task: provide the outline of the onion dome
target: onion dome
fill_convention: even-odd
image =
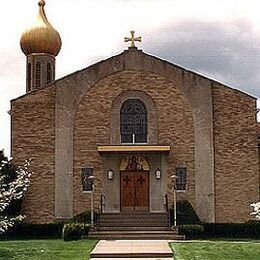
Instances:
[[[38,4],[39,6],[39,13],[36,20],[35,24],[24,32],[21,37],[20,43],[22,51],[26,55],[43,53],[52,55],[57,56],[61,48],[61,43],[62,45],[61,39],[59,34],[52,26],[49,22],[46,16],[44,8],[45,4],[45,0],[40,0]]]

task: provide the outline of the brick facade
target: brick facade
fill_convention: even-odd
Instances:
[[[23,212],[27,217],[27,221],[40,223],[49,222],[54,220],[54,186],[55,138],[55,87],[50,87],[32,93],[12,101],[12,118],[11,122],[12,134],[12,155],[16,164],[21,164],[26,160],[31,159],[30,169],[34,172],[31,178],[31,184],[27,193],[23,208],[24,208]]]
[[[214,136],[215,158],[215,174],[216,204],[216,222],[235,222],[244,221],[249,218],[250,204],[258,200],[259,192],[259,186],[254,184],[259,183],[258,158],[258,149],[256,139],[256,120],[255,115],[256,101],[245,94],[235,90],[219,85],[215,85],[213,89],[214,111]]]
[[[237,222],[249,219],[250,203],[259,200],[259,183],[258,152],[256,138],[255,99],[241,92],[229,88],[191,72],[137,51],[129,51],[57,81],[52,85],[40,90],[34,91],[24,96],[12,101],[12,153],[16,163],[21,163],[24,159],[32,158],[31,168],[35,172],[24,204],[24,209],[28,221],[40,223],[53,221],[56,215],[55,208],[60,207],[66,212],[67,205],[72,205],[72,216],[90,208],[90,194],[82,193],[81,178],[81,168],[87,166],[94,167],[94,173],[100,179],[96,182],[95,205],[97,209],[104,184],[102,177],[104,170],[103,159],[97,151],[97,145],[111,145],[113,133],[111,114],[113,102],[119,95],[140,91],[151,98],[157,111],[157,119],[156,139],[158,145],[171,145],[171,151],[167,157],[167,177],[166,190],[172,202],[172,186],[169,178],[176,166],[186,166],[188,175],[188,191],[177,194],[179,199],[188,199],[204,218],[209,210],[211,211],[209,221],[226,222]],[[58,179],[63,181],[56,183]],[[203,205],[203,199],[207,200]]]

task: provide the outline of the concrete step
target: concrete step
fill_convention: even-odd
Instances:
[[[101,254],[103,253],[97,253],[95,254],[91,254],[91,260],[100,259],[121,259],[146,259],[153,260],[151,259],[160,260],[165,260],[172,259],[173,254],[171,253],[157,253],[159,254],[153,253],[126,253],[116,254],[110,253],[112,254],[107,253]]]
[[[109,220],[114,221],[118,220],[125,221],[133,220],[136,221],[166,221],[169,219],[166,217],[144,217],[140,218],[134,217],[125,217],[115,216],[117,217],[113,216],[114,217],[106,216],[101,216],[100,218],[101,222],[103,220]]]
[[[102,260],[109,259],[139,259],[150,260],[154,259],[159,260],[169,260],[173,258],[173,254],[171,249],[169,246],[167,241],[159,240],[137,240],[139,241],[131,240],[100,240],[96,246],[92,251],[90,255],[92,260],[104,259]]]
[[[164,217],[168,215],[165,213],[104,213],[100,216],[108,217],[112,217],[110,218],[115,217],[126,218],[130,217],[139,218],[158,217]]]
[[[129,218],[131,217],[127,218],[123,218],[117,217],[118,218],[112,217],[114,218],[106,217],[102,217],[101,216],[100,221],[108,221],[106,220],[113,221],[120,221],[118,220],[126,222],[129,221],[151,221],[149,222],[156,221],[164,221],[164,222],[168,220],[167,218]]]
[[[100,218],[99,227],[98,231],[93,229],[89,233],[89,238],[106,239],[155,239],[175,239],[184,238],[178,236],[176,231],[169,229],[168,224],[167,213],[156,213],[126,212],[123,213],[108,213],[102,214]]]
[[[186,237],[182,235],[170,234],[146,234],[137,234],[139,235],[133,234],[118,234],[120,233],[111,235],[105,234],[92,234],[87,237],[82,237],[82,239],[96,239],[115,240],[184,240],[185,238]]]
[[[141,260],[139,259],[146,260],[172,260],[172,256],[170,257],[157,257],[159,256],[155,257],[151,256],[147,257],[138,257],[138,255],[137,255],[133,257],[132,258],[132,253],[130,257],[128,256],[129,257],[124,257],[118,256],[116,253],[113,257],[113,254],[111,258],[111,256],[106,256],[105,254],[105,257],[91,257],[90,260],[108,260],[106,259],[113,260],[119,260],[117,259],[124,260],[130,260],[128,259],[137,260]]]
[[[103,239],[156,239],[160,240],[163,239],[185,239],[185,237],[180,235],[177,235],[175,231],[149,230],[150,231],[144,230],[134,230],[136,231],[131,230],[127,230],[119,231],[121,230],[115,231],[107,231],[102,230],[98,231],[90,231],[88,237],[88,238]]]
[[[107,221],[100,221],[100,226],[127,226],[125,227],[132,226],[139,226],[143,227],[144,226],[148,227],[153,226],[167,226],[168,224],[168,222],[153,221],[154,222],[148,221],[115,221],[111,221],[105,220]]]
[[[167,231],[172,230],[167,227],[163,226],[146,226],[148,227],[143,226],[137,227],[139,226],[113,226],[115,227],[107,226],[103,226],[99,228],[99,231]]]

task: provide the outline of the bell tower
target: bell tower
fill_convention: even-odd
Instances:
[[[38,4],[39,6],[39,12],[35,23],[22,34],[20,42],[21,48],[23,52],[27,57],[26,74],[26,93],[30,92],[34,90],[39,89],[52,82],[55,80],[55,58],[58,54],[61,48],[62,43],[61,38],[59,34],[52,26],[49,22],[46,16],[44,8],[45,4],[45,0],[40,0]]]

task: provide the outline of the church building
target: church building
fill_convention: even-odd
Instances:
[[[23,202],[23,210],[29,223],[47,223],[59,220],[67,220],[80,213],[91,209],[91,196],[95,211],[102,209],[102,213],[120,214],[124,212],[153,214],[166,212],[167,206],[172,206],[175,192],[177,200],[188,200],[202,221],[209,222],[243,222],[250,219],[251,203],[259,201],[259,158],[257,138],[256,105],[256,98],[230,87],[144,52],[136,47],[134,42],[142,40],[131,32],[131,37],[124,40],[130,41],[130,47],[121,53],[57,80],[55,78],[55,60],[61,48],[62,42],[59,34],[49,22],[44,11],[45,1],[40,0],[37,21],[33,26],[24,32],[21,38],[21,48],[26,57],[26,94],[11,101],[11,152],[16,164],[21,164],[30,158],[32,173],[31,184]]]

